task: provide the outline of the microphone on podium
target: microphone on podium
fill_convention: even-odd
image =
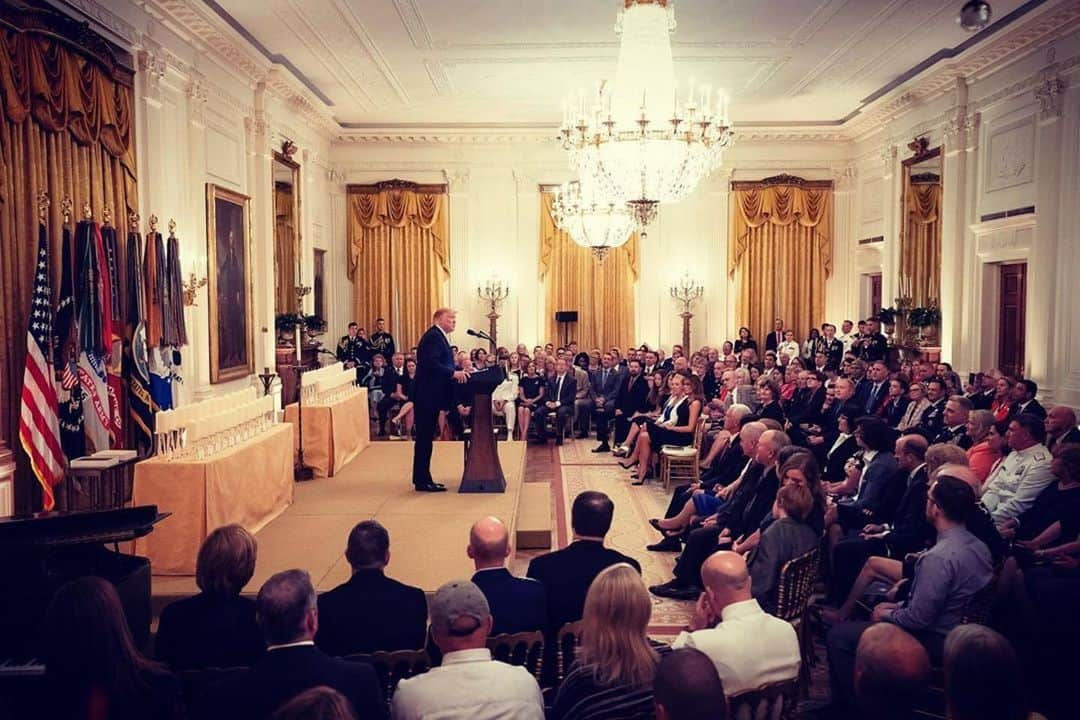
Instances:
[[[491,339],[486,333],[469,328],[466,331],[467,334],[471,336],[486,340],[491,341]]]

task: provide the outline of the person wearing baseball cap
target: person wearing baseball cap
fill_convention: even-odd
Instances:
[[[421,720],[434,717],[468,717],[474,720],[497,718],[528,720],[542,720],[544,716],[542,696],[537,682],[526,669],[493,660],[486,644],[493,622],[486,598],[477,585],[469,581],[460,580],[446,583],[437,590],[429,605],[431,631],[435,643],[443,653],[442,664],[426,673],[400,681],[393,698],[391,713],[394,720]]]

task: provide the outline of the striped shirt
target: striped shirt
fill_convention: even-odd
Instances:
[[[655,718],[652,683],[637,686],[625,685],[606,686],[599,683],[595,673],[595,666],[575,663],[560,686],[552,707],[547,716],[547,720],[642,720]],[[654,643],[654,647],[661,656],[670,651],[670,646]]]

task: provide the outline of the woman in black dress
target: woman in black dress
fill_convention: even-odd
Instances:
[[[739,327],[739,336],[734,345],[734,350],[737,355],[745,349],[751,349],[757,352],[758,348],[756,341],[752,337],[749,328],[745,327]]]
[[[760,382],[758,389],[758,398],[760,406],[756,415],[758,419],[772,419],[778,422],[782,428],[786,420],[781,403],[781,392],[779,386],[771,380]]]
[[[630,428],[624,443],[613,450],[613,454],[618,457],[628,457],[635,454],[636,441],[642,427],[646,421],[658,417],[661,411],[671,394],[670,387],[674,373],[670,373],[660,370],[655,370],[649,378],[649,392],[646,399],[647,409],[643,412],[639,411],[632,416]],[[633,467],[633,463],[622,466],[626,468]]]
[[[541,404],[545,392],[543,379],[538,375],[536,363],[530,361],[526,367],[526,371],[522,375],[519,382],[519,397],[517,404],[519,436],[520,440],[527,440],[530,423],[534,409]]]
[[[415,379],[417,364],[415,359],[407,359],[405,366],[406,371],[397,384],[393,395],[401,404],[399,411],[391,421],[396,430],[398,436],[402,439],[408,439],[411,435],[414,418],[414,404],[412,396],[412,387]]]
[[[702,393],[700,379],[688,372],[673,373],[671,380],[671,395],[658,418],[647,420],[641,427],[641,431],[635,449],[635,460],[628,467],[639,466],[640,472],[635,483],[639,485],[652,477],[652,466],[657,457],[654,449],[667,445],[686,446],[692,444],[694,434],[702,408]]]

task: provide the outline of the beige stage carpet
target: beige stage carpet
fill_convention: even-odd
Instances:
[[[448,485],[447,493],[415,493],[410,482],[413,442],[374,442],[332,478],[321,478],[296,485],[294,504],[257,534],[258,556],[255,574],[243,592],[253,594],[270,575],[289,568],[306,568],[319,591],[330,589],[348,579],[351,571],[343,555],[349,530],[360,520],[374,518],[388,528],[391,540],[391,559],[387,574],[431,592],[447,580],[471,577],[474,568],[465,553],[470,525],[481,516],[497,515],[512,529],[522,482],[526,445],[521,442],[499,442],[499,455],[508,486],[505,493],[457,494],[463,467],[463,447],[461,442],[436,442],[431,468],[434,480]],[[194,577],[153,577],[155,604],[197,592]]]

